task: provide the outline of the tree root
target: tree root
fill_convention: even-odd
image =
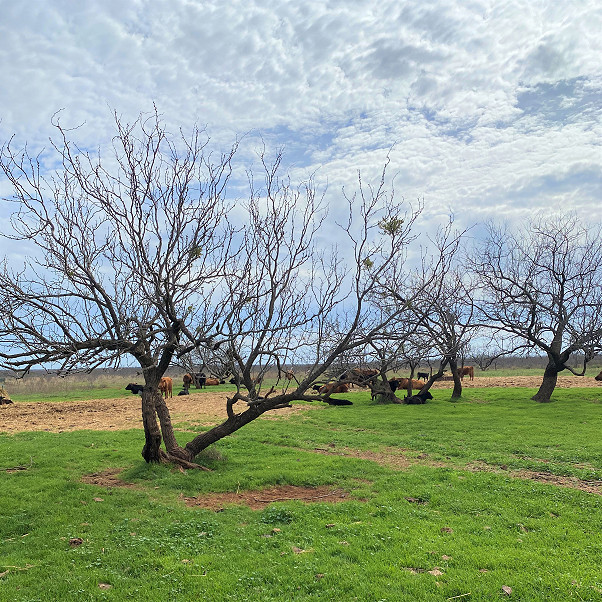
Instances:
[[[213,471],[209,468],[189,461],[183,458],[173,454],[160,450],[161,462],[170,464],[174,464],[186,469],[195,469],[209,472]]]

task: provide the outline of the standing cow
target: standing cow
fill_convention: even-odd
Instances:
[[[158,388],[159,390],[166,399],[173,396],[173,380],[169,377],[161,377]]]

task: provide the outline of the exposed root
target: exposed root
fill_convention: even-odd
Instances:
[[[176,455],[160,450],[160,454],[161,462],[169,464],[174,464],[182,468],[187,469],[195,469],[209,472],[213,471],[211,469],[202,465],[194,463]]]

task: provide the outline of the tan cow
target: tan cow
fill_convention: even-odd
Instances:
[[[173,380],[169,377],[162,377],[160,380],[159,387],[158,387],[160,391],[166,399],[173,396]]]

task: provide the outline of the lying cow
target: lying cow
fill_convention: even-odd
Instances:
[[[349,392],[349,385],[345,383],[332,382],[324,385],[313,385],[313,390],[318,392],[321,394],[325,394],[344,393]]]
[[[141,395],[145,385],[141,385],[133,383],[129,383],[125,388],[127,390],[132,392],[132,394],[139,394]]]
[[[595,380],[600,381],[602,381],[602,370],[596,377],[595,375]]]
[[[225,380],[211,377],[207,377],[205,380],[205,386],[213,386],[223,384],[225,384]]]
[[[380,374],[379,369],[365,369],[355,368],[345,372],[339,377],[339,381],[349,381],[353,384],[356,384],[360,386],[367,386],[374,378]]]
[[[421,404],[425,404],[427,400],[432,400],[433,398],[432,394],[428,391],[421,392],[415,395],[413,395],[404,399],[404,403],[412,405]]]
[[[341,399],[329,398],[327,399],[321,400],[330,405],[337,406],[349,406],[354,404],[350,401],[345,399]]]

